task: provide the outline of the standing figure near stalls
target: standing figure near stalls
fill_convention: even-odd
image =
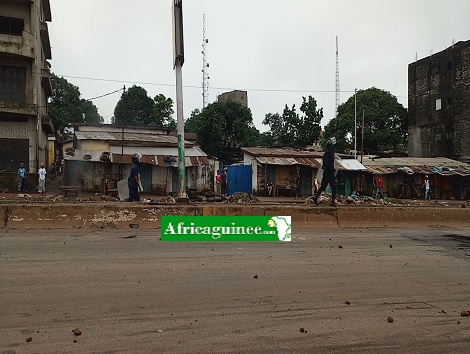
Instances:
[[[272,196],[273,188],[273,184],[269,176],[267,178],[266,186],[268,194],[268,196]]]
[[[221,193],[223,197],[226,197],[227,195],[227,188],[228,180],[227,173],[227,169],[228,168],[224,167],[221,176]]]
[[[139,166],[140,158],[139,154],[132,154],[132,163],[128,179],[128,183],[129,195],[128,199],[126,199],[127,202],[140,201],[140,197],[139,192],[142,192],[141,188],[139,170]]]

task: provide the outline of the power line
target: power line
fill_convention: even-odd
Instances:
[[[102,95],[87,99],[85,100],[89,100],[89,101],[100,98],[116,93],[121,91],[124,89],[120,88],[122,89],[119,89],[115,91],[108,93]]]
[[[108,79],[100,78],[94,78],[77,76],[63,75],[59,75],[66,78],[70,78],[86,80],[97,81],[112,82],[134,84],[158,86],[173,87],[177,86],[174,84],[159,83],[147,82],[143,82],[127,80]],[[275,92],[298,93],[336,93],[336,90],[316,90],[282,89],[274,89],[252,88],[239,88],[238,90],[257,92]],[[193,88],[200,89],[203,87],[196,85],[183,85],[184,88]],[[222,90],[233,90],[233,88],[227,87],[212,87],[213,89]],[[354,90],[342,90],[339,92],[348,93],[354,93]],[[401,96],[395,95],[395,97],[408,98],[407,96]]]

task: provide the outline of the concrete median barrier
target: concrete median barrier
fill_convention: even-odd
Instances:
[[[195,210],[194,207],[170,206],[145,206],[133,204],[109,205],[96,204],[74,205],[67,204],[41,205],[27,204],[29,205],[12,205],[8,206],[8,218],[5,226],[9,228],[97,228],[105,227],[108,228],[128,228],[130,224],[135,224],[143,228],[159,228],[162,215],[194,215]]]
[[[341,227],[360,227],[364,226],[371,227],[411,227],[416,226],[418,227],[436,225],[450,226],[459,225],[470,225],[470,209],[462,208],[445,208],[423,207],[416,208],[408,207],[342,207],[337,209],[338,217],[338,225]]]
[[[314,207],[306,205],[265,205],[261,204],[251,205],[230,205],[226,204],[189,206],[169,205],[148,205],[125,203],[114,203],[106,204],[94,203],[70,204],[13,204],[0,206],[0,214],[3,221],[0,227],[16,229],[21,228],[127,228],[133,223],[135,227],[148,228],[159,228],[161,217],[165,215],[193,215],[216,216],[260,215],[273,216],[291,215],[293,227],[307,228],[362,227],[418,227],[435,225],[458,226],[470,226],[470,208],[443,208],[423,207],[419,208],[403,207],[355,207],[341,206],[337,208],[329,207]]]

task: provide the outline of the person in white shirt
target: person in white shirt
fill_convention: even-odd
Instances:
[[[427,176],[426,174],[424,182],[425,188],[425,200],[430,200],[430,183],[428,178],[428,174]]]
[[[40,168],[38,172],[39,177],[38,190],[41,194],[42,195],[44,195],[45,189],[46,170],[43,163],[41,163],[40,166]]]

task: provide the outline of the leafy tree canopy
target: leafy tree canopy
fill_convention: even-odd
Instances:
[[[303,148],[316,142],[319,138],[321,129],[320,124],[323,114],[323,108],[317,109],[317,102],[311,95],[307,98],[303,97],[303,101],[300,109],[302,115],[297,114],[295,104],[290,109],[286,104],[282,115],[275,113],[267,113],[262,124],[270,126],[270,132],[263,135],[262,139],[274,146],[294,146]]]
[[[53,90],[53,94],[48,105],[48,111],[55,128],[57,132],[63,132],[63,129],[70,124],[75,123],[88,123],[92,124],[103,123],[103,118],[99,115],[95,105],[91,101],[80,98],[80,91],[78,87],[70,83],[64,77],[59,77],[52,73],[51,79]]]
[[[154,120],[155,113],[154,108],[154,101],[147,95],[147,91],[142,87],[134,85],[125,92],[123,93],[114,110],[114,117],[112,120],[113,124],[121,125],[144,126],[149,126]]]
[[[362,117],[364,111],[364,151],[373,153],[386,150],[403,148],[407,145],[408,117],[408,112],[397,100],[391,93],[374,87],[364,90],[359,90],[356,94],[357,116],[356,134],[357,136],[357,149],[359,150],[361,146],[362,132]],[[344,150],[349,146],[354,146],[355,99],[353,94],[347,101],[338,107],[338,113],[337,117],[331,120],[325,128],[325,142],[331,137],[335,136],[337,141],[336,150]]]
[[[253,124],[252,114],[250,110],[237,102],[229,101],[225,102],[217,102],[210,104],[200,112],[196,110],[192,112],[191,117],[187,120],[185,125],[187,129],[195,131],[197,136],[197,142],[206,153],[216,157],[226,164],[230,164],[242,158],[240,147],[245,146],[256,146],[259,136],[259,132]]]
[[[173,113],[173,102],[171,98],[167,98],[162,94],[155,96],[154,99],[148,96],[147,91],[142,87],[134,85],[125,92],[122,95],[114,110],[114,116],[112,120],[112,124],[121,125],[141,126],[162,127],[168,128],[173,130],[176,129],[176,123],[172,117]]]

